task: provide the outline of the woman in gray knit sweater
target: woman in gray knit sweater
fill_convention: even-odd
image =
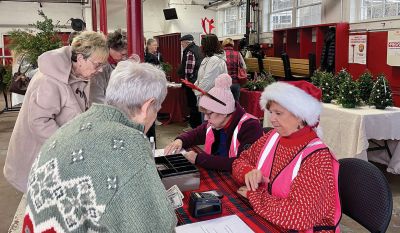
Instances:
[[[157,173],[149,142],[145,134],[154,121],[167,92],[165,74],[150,64],[140,64],[129,61],[121,61],[112,73],[106,94],[105,105],[95,104],[86,112],[68,123],[47,140],[32,168],[29,179],[26,208],[22,232],[42,232],[50,229],[57,232],[173,232],[177,221],[174,211],[167,198],[166,192]]]

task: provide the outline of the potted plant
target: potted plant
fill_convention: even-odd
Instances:
[[[11,80],[12,76],[12,67],[9,65],[3,66],[1,63],[0,66],[0,91],[5,92],[7,91],[10,85]]]
[[[9,34],[10,40],[9,48],[14,51],[17,56],[24,55],[24,59],[28,62],[34,67],[38,66],[37,65],[37,58],[43,53],[50,50],[56,49],[62,46],[61,40],[58,35],[59,30],[56,28],[60,28],[59,24],[53,24],[53,20],[47,17],[43,12],[44,11],[39,10],[38,13],[42,20],[30,25],[30,26],[34,27],[34,30],[30,29],[23,30],[17,29],[12,30]]]
[[[168,81],[169,80],[170,81],[171,74],[170,76],[170,74],[172,70],[172,65],[166,62],[161,62],[161,68],[165,73]]]
[[[271,73],[267,73],[269,74],[261,74],[255,79],[247,82],[247,83],[244,87],[251,91],[263,91],[265,87],[274,82],[275,82],[275,79],[273,78]]]

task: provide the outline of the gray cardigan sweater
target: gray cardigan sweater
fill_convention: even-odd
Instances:
[[[175,214],[167,199],[166,191],[157,173],[149,142],[143,133],[143,126],[133,123],[119,110],[110,106],[94,104],[88,111],[74,119],[59,130],[44,144],[39,155],[32,168],[29,180],[27,198],[28,204],[25,219],[29,218],[36,229],[47,229],[54,227],[62,232],[173,232],[177,222]]]

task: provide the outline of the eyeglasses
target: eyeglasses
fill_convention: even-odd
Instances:
[[[106,64],[104,63],[96,63],[92,61],[92,60],[88,58],[87,60],[89,60],[92,64],[94,66],[95,70],[99,70],[103,68]]]
[[[211,118],[211,116],[216,112],[208,111],[202,111],[202,113],[206,116],[208,117],[206,118]]]

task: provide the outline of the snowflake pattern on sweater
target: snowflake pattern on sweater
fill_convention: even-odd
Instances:
[[[69,231],[72,231],[80,227],[85,221],[89,221],[95,225],[96,225],[105,209],[105,205],[97,205],[96,200],[96,196],[90,176],[85,176],[63,181],[60,177],[57,159],[51,159],[40,167],[36,167],[38,162],[35,162],[33,168],[35,172],[32,172],[29,181],[29,187],[28,191],[30,195],[31,201],[36,212],[40,212],[52,207],[57,207]],[[40,156],[36,159],[38,160]]]

